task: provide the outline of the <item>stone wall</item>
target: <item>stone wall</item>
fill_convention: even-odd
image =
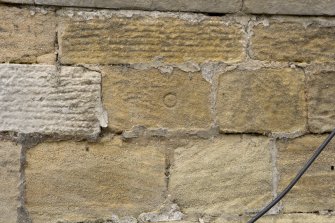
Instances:
[[[177,0],[72,1],[50,0],[0,0],[0,96],[0,223],[142,223],[146,222],[201,223],[236,223],[245,222],[279,193],[288,183],[335,126],[335,0],[313,1],[243,0]],[[260,223],[335,223],[335,140],[326,149],[296,186]]]

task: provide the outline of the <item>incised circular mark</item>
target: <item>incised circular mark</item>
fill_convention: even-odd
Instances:
[[[177,97],[175,93],[169,93],[165,95],[163,101],[166,106],[170,108],[175,106],[177,102]]]

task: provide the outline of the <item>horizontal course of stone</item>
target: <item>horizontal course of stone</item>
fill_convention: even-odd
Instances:
[[[335,15],[335,1],[331,0],[288,0],[284,2],[277,0],[198,0],[118,0],[87,0],[85,1],[79,0],[0,0],[0,2],[22,4],[47,5],[57,6],[78,7],[103,8],[120,9],[132,9],[151,10],[174,11],[206,12],[213,13],[234,13],[240,11],[253,14],[272,14],[295,15]]]
[[[157,219],[179,222],[182,218],[188,222],[195,222],[195,217],[200,213],[205,216],[212,216],[210,222],[246,222],[248,214],[258,210],[286,185],[327,135],[316,135],[310,134],[294,139],[276,139],[265,136],[242,134],[221,135],[210,139],[184,137],[164,138],[141,138],[126,140],[112,134],[106,134],[97,142],[83,142],[68,141],[44,142],[25,151],[25,207],[34,223],[57,222],[75,222],[100,223],[105,221],[92,221],[96,219],[114,219],[115,215],[128,217],[120,222],[157,222]],[[269,222],[269,218],[279,222],[303,222],[333,222],[334,218],[335,200],[331,193],[335,176],[332,170],[335,147],[335,142],[331,142],[299,183],[283,202],[282,211],[285,215],[264,217],[260,222]],[[7,205],[0,205],[0,220],[16,220],[16,208],[19,204],[16,198],[20,194],[18,189],[21,147],[11,142],[0,140],[0,173],[5,182],[0,182],[0,197]],[[166,194],[169,194],[169,199],[182,208],[182,214],[177,206],[165,202]],[[166,175],[166,157],[171,155],[169,171]],[[291,216],[285,214],[301,212],[301,215]],[[166,186],[166,176],[170,177],[168,186]],[[321,215],[314,214],[319,210]]]

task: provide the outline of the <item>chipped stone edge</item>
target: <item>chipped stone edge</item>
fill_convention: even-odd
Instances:
[[[105,20],[103,19],[109,19],[113,17],[121,17],[126,18],[145,17],[154,19],[165,18],[171,18],[180,19],[192,23],[196,24],[206,20],[215,18],[222,22],[225,25],[240,25],[245,24],[245,22],[250,16],[247,15],[223,14],[222,15],[213,17],[213,16],[200,13],[188,12],[170,12],[152,11],[130,10],[124,10],[102,9],[93,9],[73,8],[69,7],[71,8],[66,8],[57,10],[56,13],[57,16],[74,19],[88,20],[97,19]]]

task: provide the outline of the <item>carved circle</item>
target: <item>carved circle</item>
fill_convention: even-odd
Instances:
[[[176,105],[177,101],[177,97],[175,93],[169,93],[165,95],[163,101],[166,106],[170,108],[174,107]]]

